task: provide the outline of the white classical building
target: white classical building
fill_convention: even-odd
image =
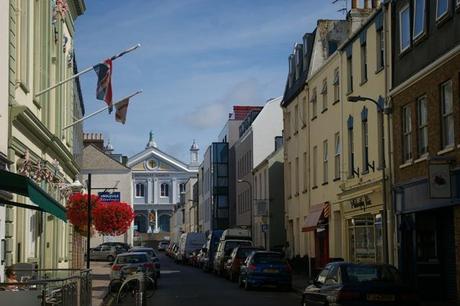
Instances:
[[[180,194],[185,192],[185,185],[189,178],[197,176],[199,163],[198,158],[199,149],[194,141],[190,149],[190,162],[187,164],[164,152],[158,148],[153,136],[153,132],[150,132],[150,138],[145,150],[129,158],[127,166],[132,169],[133,181],[133,202],[136,215],[134,225],[134,229],[141,233],[151,232],[156,233],[162,232],[166,233],[170,233],[170,220],[174,207],[180,200]]]

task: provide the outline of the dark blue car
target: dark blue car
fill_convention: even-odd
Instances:
[[[213,267],[214,263],[214,259],[220,239],[223,233],[223,230],[213,230],[208,236],[208,238],[206,244],[206,258],[203,262],[202,270],[206,271],[211,271]]]
[[[288,263],[279,252],[263,251],[255,251],[249,256],[241,267],[240,274],[238,282],[240,287],[243,287],[248,290],[254,287],[271,286],[275,286],[289,291],[292,287],[292,270]]]

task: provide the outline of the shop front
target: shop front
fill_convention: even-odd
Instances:
[[[347,261],[358,263],[381,263],[383,259],[383,245],[382,212],[383,207],[382,202],[381,192],[370,192],[368,193],[354,196],[342,202],[342,208],[344,219],[345,242],[346,250],[344,253]]]
[[[313,264],[314,270],[319,270],[323,268],[330,260],[329,253],[329,224],[330,206],[329,202],[323,203],[311,206],[308,214],[305,220],[304,226],[302,228],[302,232],[313,232],[314,236],[315,259]]]
[[[399,252],[399,268],[405,280],[414,285],[423,300],[450,301],[456,301],[458,293],[457,285],[458,265],[457,259],[458,255],[458,239],[460,232],[460,198],[458,185],[460,184],[460,171],[451,172],[447,166],[444,171],[440,166],[432,178],[425,178],[396,186],[394,192],[397,220]],[[441,187],[436,185],[442,176],[447,177]]]

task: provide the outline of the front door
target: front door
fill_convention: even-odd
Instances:
[[[328,227],[327,225],[323,227],[325,228],[317,228],[315,231],[315,248],[316,260],[315,264],[317,269],[321,269],[324,268],[329,261],[329,234]]]

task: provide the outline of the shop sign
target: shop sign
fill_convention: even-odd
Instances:
[[[430,198],[451,198],[451,184],[450,169],[450,165],[446,163],[434,163],[429,165],[429,180]]]
[[[355,209],[356,208],[361,208],[365,209],[366,207],[371,205],[371,201],[369,197],[370,196],[365,195],[357,198],[355,198],[350,200],[350,204],[351,208]]]
[[[101,202],[120,202],[121,197],[120,192],[99,192],[98,194]]]

